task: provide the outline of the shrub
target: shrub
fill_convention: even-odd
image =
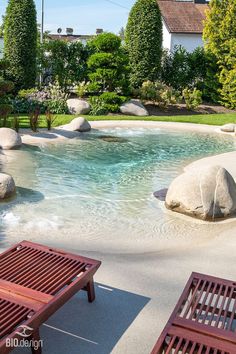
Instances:
[[[139,91],[139,95],[142,100],[151,101],[154,103],[156,103],[161,107],[165,107],[170,104],[175,104],[180,101],[181,97],[180,92],[158,81],[156,82],[147,81],[142,84],[142,86]]]
[[[46,123],[47,125],[47,129],[50,131],[52,127],[53,122],[55,121],[57,117],[53,115],[50,111],[46,111],[45,116]]]
[[[57,82],[63,89],[67,90],[71,86],[75,85],[79,82],[83,81],[87,76],[87,61],[89,53],[88,49],[82,43],[78,42],[68,42],[60,40],[56,40],[54,41],[50,40],[44,42],[39,52],[39,68],[43,77],[43,82],[47,84]]]
[[[127,99],[127,98],[123,96],[119,96],[117,93],[113,92],[105,92],[100,96],[100,100],[102,101],[109,112],[111,112],[115,113],[119,111],[120,105],[124,103]]]
[[[110,112],[113,113],[119,112],[120,105],[126,101],[126,97],[122,96],[119,96],[117,93],[113,92],[106,92],[99,96],[94,96],[89,99],[90,105],[91,103],[92,109],[91,114],[93,115],[97,115],[106,114]]]
[[[19,132],[20,128],[20,118],[16,115],[15,115],[12,122],[12,129],[13,129],[17,132]]]
[[[172,52],[164,51],[162,61],[162,68],[161,77],[163,82],[170,86],[174,88],[182,91],[185,87],[196,87],[202,88],[206,77],[206,71],[208,60],[205,53],[203,48],[199,48],[195,49],[192,53],[187,52],[187,50],[181,46],[176,46]]]
[[[211,53],[208,51],[207,53],[206,51],[207,61],[206,72],[206,76],[204,80],[203,90],[203,94],[204,98],[210,101],[217,103],[220,101],[220,93],[221,85],[219,79],[219,69],[216,57]]]
[[[65,100],[57,99],[50,99],[46,101],[45,101],[44,105],[45,109],[50,111],[51,113],[56,114],[67,114],[69,113],[67,104]]]
[[[1,123],[3,127],[6,127],[7,123],[7,119],[11,112],[13,108],[9,101],[9,99],[8,95],[12,90],[14,86],[12,82],[5,80],[2,76],[4,75],[4,71],[6,68],[6,62],[2,60],[0,60],[0,115]]]
[[[149,80],[144,82],[143,83],[139,91],[141,99],[144,100],[155,102],[156,102],[157,98],[157,88],[154,82],[153,82]]]
[[[128,58],[124,50],[121,46],[121,41],[119,37],[113,34],[109,33],[103,33],[95,38],[90,44],[97,51],[89,57],[87,64],[88,64],[89,73],[88,75],[90,80],[89,89],[90,92],[99,93],[106,91],[112,92],[115,91],[123,93],[126,93],[129,85],[127,77],[128,71]]]
[[[41,113],[44,113],[45,109],[44,104],[43,102],[38,102],[30,100],[26,98],[22,98],[17,97],[13,98],[10,101],[13,108],[13,113],[18,114],[27,113],[27,114],[35,109],[36,109],[36,107],[40,108]]]
[[[34,111],[38,108],[42,114],[47,110],[54,114],[68,114],[68,109],[67,104],[68,94],[60,87],[58,83],[55,84],[50,84],[46,87],[41,90],[34,89],[26,90],[22,90],[18,92],[18,97],[12,100],[13,107],[15,113],[26,113]]]
[[[236,107],[236,67],[235,69],[227,70],[222,70],[220,77],[220,81],[223,83],[221,91],[221,103],[227,107],[231,109],[235,109]]]
[[[26,99],[32,96],[33,95],[37,94],[38,90],[36,88],[33,88],[29,89],[23,89],[19,91],[17,96],[20,98],[26,98]]]
[[[44,106],[45,106],[47,110],[54,114],[65,114],[69,113],[67,103],[68,95],[63,88],[62,89],[60,85],[57,81],[57,83],[48,85],[43,92],[45,92],[47,96],[47,100],[45,100]]]
[[[10,63],[6,71],[6,74],[9,79],[14,82],[16,90],[17,89],[34,87],[36,79],[36,57],[37,35],[36,10],[35,5],[33,0],[9,0],[6,12],[6,15],[4,23],[4,52],[6,60]]]
[[[119,50],[121,45],[121,41],[120,37],[112,33],[111,33],[107,32],[109,33],[104,33],[97,36],[91,43],[91,44],[95,49],[98,52],[115,53]]]
[[[84,82],[80,82],[77,86],[76,92],[78,96],[78,97],[83,98],[88,92],[89,84],[91,83],[87,82],[83,81]]]
[[[187,88],[183,90],[183,95],[186,105],[187,109],[196,109],[202,102],[202,92],[199,90],[195,88],[192,90]]]
[[[2,124],[0,124],[4,127],[6,127],[7,123],[7,119],[12,111],[12,106],[6,103],[7,104],[2,103],[4,104],[0,104],[0,117]]]
[[[148,80],[152,81],[156,81],[160,75],[162,51],[162,23],[161,14],[156,0],[137,0],[130,12],[129,18],[126,30],[126,42],[129,56],[129,60],[131,71],[131,77],[130,75],[131,85],[135,88],[141,86],[143,82]]]
[[[12,82],[5,80],[4,79],[0,77],[0,97],[2,97],[6,95],[6,94],[11,92],[13,90],[14,86],[14,84]]]
[[[37,107],[34,111],[30,112],[29,117],[30,125],[31,129],[33,132],[37,132],[39,124],[40,115],[40,111]]]
[[[91,97],[90,97],[89,101],[91,105],[91,108],[90,115],[95,116],[104,115],[108,113],[108,112],[104,105],[99,98],[99,96],[93,96]]]

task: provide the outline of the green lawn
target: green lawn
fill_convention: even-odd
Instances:
[[[119,115],[105,116],[85,116],[87,120],[91,121],[110,120],[123,120],[156,121],[177,122],[194,123],[198,124],[217,125],[222,125],[228,123],[236,123],[236,113],[230,113],[228,114],[206,114],[182,116],[159,116],[139,117]],[[76,116],[70,115],[58,115],[56,119],[53,124],[54,128],[56,126],[67,124]],[[29,121],[28,116],[20,116],[20,128],[29,128]],[[40,127],[44,128],[46,125],[45,121],[45,117],[42,115],[40,119]]]

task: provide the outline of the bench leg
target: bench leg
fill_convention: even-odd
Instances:
[[[85,288],[87,292],[88,300],[90,303],[94,301],[95,299],[95,293],[94,284],[93,277],[87,284]]]
[[[30,339],[34,341],[37,341],[38,343],[38,347],[34,348],[36,347],[31,346],[31,350],[32,354],[42,354],[42,351],[40,339],[39,329],[35,331],[34,330],[33,334],[32,334]]]

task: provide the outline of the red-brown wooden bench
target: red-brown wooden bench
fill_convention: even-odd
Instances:
[[[30,333],[20,326],[27,326],[33,329],[28,340],[40,340],[39,327],[75,294],[82,289],[87,291],[88,299],[89,302],[94,301],[95,297],[93,277],[102,262],[69,253],[56,249],[25,241],[23,241],[0,255],[0,353],[3,354],[9,353],[13,348],[7,346],[11,339],[17,339],[22,340],[24,333]],[[38,354],[42,351],[41,347],[37,349],[32,347],[32,353]]]
[[[196,273],[193,273],[190,278],[170,318],[166,326],[154,348],[151,354],[160,354],[164,353],[173,354],[193,354],[236,354],[236,282]]]

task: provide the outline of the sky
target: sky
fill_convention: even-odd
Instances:
[[[64,34],[66,27],[74,28],[74,34],[94,34],[97,28],[102,28],[106,31],[110,31],[116,33],[118,33],[121,27],[126,25],[130,9],[135,2],[135,0],[61,0],[45,0],[45,30],[48,30],[55,34],[58,28],[62,28]],[[4,15],[8,0],[0,0],[0,17]],[[40,22],[41,0],[35,0],[38,16],[38,22]]]

